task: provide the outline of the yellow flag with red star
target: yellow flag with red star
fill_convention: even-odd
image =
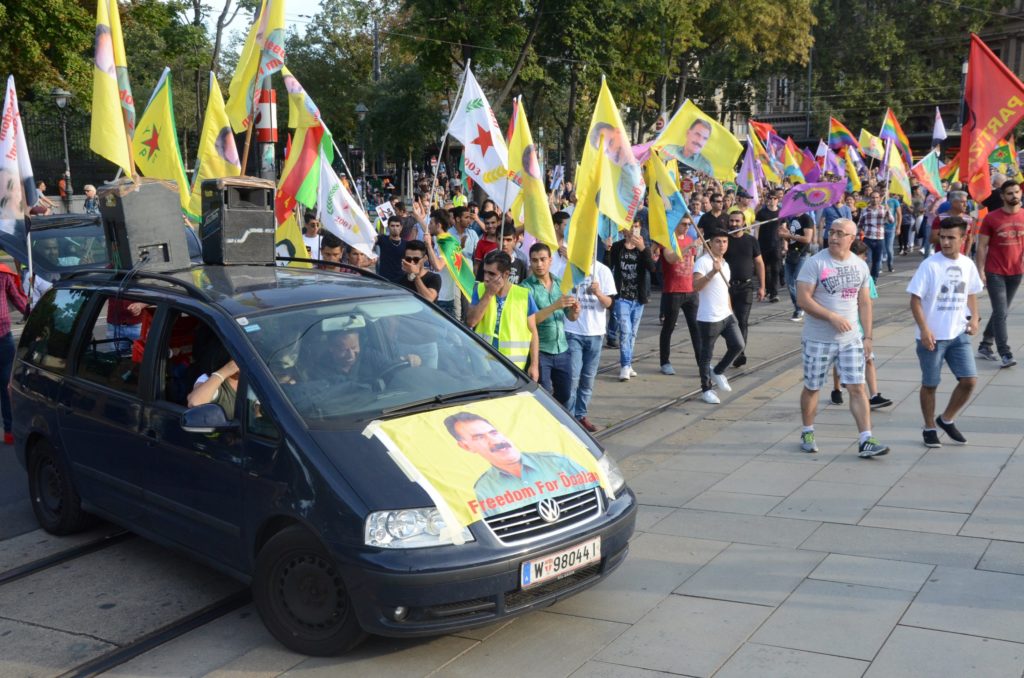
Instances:
[[[198,221],[200,216],[190,213],[190,186],[185,173],[177,137],[173,106],[173,98],[171,86],[170,69],[166,67],[156,86],[145,111],[138,121],[132,147],[137,168],[143,176],[176,182],[178,187],[182,211],[188,218]]]

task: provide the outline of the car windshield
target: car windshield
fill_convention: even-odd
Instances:
[[[104,267],[108,262],[104,235],[101,227],[97,224],[63,228],[32,231],[32,248],[33,262],[54,271],[74,269],[82,267]]]
[[[409,406],[441,401],[456,394],[515,389],[522,377],[480,345],[466,330],[432,306],[413,296],[405,296],[321,304],[237,319],[288,398],[310,428],[332,428],[346,425],[355,420],[368,420]]]

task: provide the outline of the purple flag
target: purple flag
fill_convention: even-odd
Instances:
[[[807,149],[803,147],[802,151],[804,158],[809,162],[801,163],[805,180],[810,183],[817,182],[821,177],[821,170],[814,155]]]
[[[771,156],[780,161],[783,161],[783,150],[786,144],[785,140],[773,132],[769,132],[766,142],[766,149]]]
[[[828,148],[825,155],[824,170],[826,174],[830,173],[837,177],[846,177],[845,163],[839,159],[835,152],[832,149]]]
[[[755,157],[753,146],[748,137],[748,142],[741,167],[737,175],[736,183],[751,196],[751,207],[756,208],[759,202],[758,177],[758,171],[759,163]]]
[[[780,219],[798,215],[815,210],[822,209],[839,202],[843,197],[846,186],[845,181],[830,183],[806,183],[795,186],[788,191],[782,201],[778,215]]]

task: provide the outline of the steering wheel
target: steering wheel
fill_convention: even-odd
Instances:
[[[381,390],[383,390],[383,386],[387,381],[389,376],[400,369],[412,367],[409,360],[402,358],[390,363],[387,367],[383,368],[377,377],[377,381],[381,386]]]

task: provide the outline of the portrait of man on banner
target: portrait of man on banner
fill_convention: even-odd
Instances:
[[[532,394],[520,394],[502,398],[435,410],[397,419],[373,422],[365,433],[378,437],[396,462],[412,480],[423,487],[445,519],[461,527],[485,518],[537,503],[543,499],[599,488],[609,491],[610,486],[594,456],[583,442],[558,421]]]
[[[691,101],[687,100],[672,118],[652,146],[663,151],[691,169],[725,181],[733,180],[735,176],[735,164],[744,148],[729,130],[703,112]]]

